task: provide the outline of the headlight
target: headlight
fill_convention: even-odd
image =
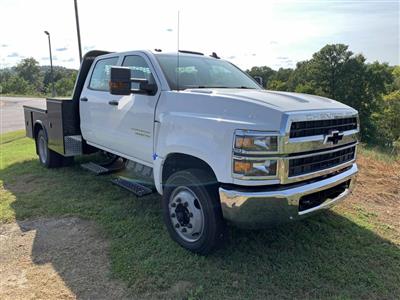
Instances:
[[[258,160],[252,160],[244,158],[239,159],[233,158],[233,172],[238,175],[246,177],[257,177],[272,176],[276,176],[277,172],[277,160],[266,160],[262,159]]]
[[[263,153],[278,152],[278,136],[267,132],[251,131],[238,130],[235,132],[234,151],[238,153]]]

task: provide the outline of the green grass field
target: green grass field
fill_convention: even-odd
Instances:
[[[24,131],[2,135],[0,149],[1,158],[0,173],[0,223],[42,217],[74,216],[95,221],[111,244],[110,257],[113,277],[121,279],[127,284],[132,295],[138,297],[155,295],[181,281],[190,282],[192,286],[186,292],[186,297],[204,299],[232,298],[236,299],[257,298],[323,298],[346,299],[351,298],[400,299],[400,251],[398,241],[393,240],[392,235],[378,229],[373,212],[356,213],[339,208],[297,223],[285,225],[277,229],[249,231],[229,228],[229,241],[225,248],[208,257],[196,256],[182,249],[170,239],[162,222],[160,196],[155,195],[139,198],[111,184],[110,176],[96,177],[80,168],[79,163],[67,168],[48,170],[39,165],[34,149],[34,142],[24,137]]]

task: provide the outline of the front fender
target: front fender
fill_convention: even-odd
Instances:
[[[197,115],[190,113],[164,113],[160,118],[155,138],[155,177],[156,183],[161,181],[162,174],[162,162],[170,153],[180,153],[190,155],[199,158],[208,164],[214,172],[219,182],[231,182],[231,160],[233,137],[233,133],[238,124],[232,124],[232,122],[203,115]]]

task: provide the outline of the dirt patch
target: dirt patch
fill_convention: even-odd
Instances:
[[[118,281],[110,278],[110,264],[108,258],[109,245],[106,239],[102,238],[94,223],[76,218],[64,218],[62,219],[43,219],[0,225],[0,299],[122,299],[128,299],[128,294],[124,285]]]
[[[36,190],[37,188],[38,183],[40,183],[41,179],[37,174],[23,174],[17,177],[19,178],[5,184],[5,188],[8,190],[11,190],[18,193],[30,193]]]
[[[357,161],[360,171],[357,178],[357,184],[352,196],[343,202],[343,206],[349,208],[353,209],[357,207],[365,208],[369,212],[376,215],[380,223],[388,225],[400,235],[400,161],[387,162],[379,161],[366,156],[359,156]]]

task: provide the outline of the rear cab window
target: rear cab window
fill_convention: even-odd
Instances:
[[[119,57],[109,57],[111,58],[106,58],[98,60],[93,70],[89,84],[89,89],[100,91],[108,91],[109,89],[110,71],[112,66],[116,66],[118,62]]]

